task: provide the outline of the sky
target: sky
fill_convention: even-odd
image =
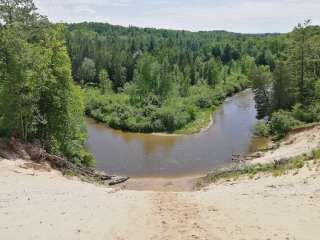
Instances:
[[[127,26],[131,25],[142,27],[149,27],[186,30],[194,31],[207,30],[223,30],[246,33],[287,32],[291,31],[299,22],[303,22],[307,19],[311,19],[314,25],[320,25],[320,0],[34,0],[40,12],[45,15],[53,22],[64,22],[73,23],[86,21],[105,22],[118,25]]]

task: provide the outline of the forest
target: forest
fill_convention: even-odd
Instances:
[[[65,43],[65,27],[61,24],[51,24],[47,18],[37,13],[34,3],[30,0],[13,0],[8,1],[0,0],[0,7],[0,126],[0,133],[2,137],[13,137],[42,146],[52,154],[63,155],[77,163],[87,165],[94,165],[94,158],[82,147],[86,137],[84,121],[84,96],[80,87],[75,84],[72,77],[71,63]]]
[[[68,24],[66,35],[68,51],[72,61],[73,79],[83,87],[86,97],[86,113],[90,116],[113,127],[128,131],[141,132],[164,132],[193,133],[198,131],[208,122],[212,112],[217,105],[228,96],[250,86],[249,73],[256,66],[267,66],[273,70],[276,62],[284,48],[283,36],[274,34],[251,35],[232,33],[222,31],[200,32],[161,30],[146,28],[112,26],[108,24],[95,23]]]
[[[28,142],[40,142],[49,152],[64,155],[80,164],[92,165],[94,161],[90,154],[82,147],[86,138],[85,121],[85,114],[114,128],[136,132],[148,132],[193,133],[198,131],[207,124],[214,109],[228,96],[247,88],[253,88],[260,123],[256,126],[256,134],[264,136],[273,135],[282,137],[291,129],[304,124],[320,121],[320,28],[312,25],[310,21],[300,24],[289,34],[244,34],[221,31],[197,32],[167,30],[161,29],[115,26],[105,23],[55,24],[49,22],[47,18],[39,14],[32,0],[0,0],[0,134],[7,137],[14,136]]]
[[[307,124],[320,121],[320,26],[311,26],[311,21],[307,20],[304,24],[299,24],[292,32],[287,34],[284,40],[285,46],[273,69],[268,66],[256,66],[250,71],[249,78],[254,91],[258,114],[257,118],[266,120],[259,123],[256,127],[257,134],[263,136],[274,135],[280,138],[285,136],[288,131],[297,127]]]

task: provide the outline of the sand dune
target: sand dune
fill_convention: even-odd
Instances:
[[[296,176],[291,174],[280,177],[265,177],[255,180],[242,180],[235,182],[223,182],[197,192],[168,192],[134,191],[112,189],[81,182],[75,179],[67,179],[55,171],[36,170],[20,168],[24,161],[15,161],[1,160],[0,167],[0,239],[44,239],[48,240],[80,239],[137,240],[152,239],[157,240],[174,239],[178,240],[199,239],[281,239],[318,240],[320,235],[320,172],[303,169]]]

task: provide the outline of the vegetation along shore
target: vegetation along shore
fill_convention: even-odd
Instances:
[[[94,239],[127,240],[213,240],[265,239],[272,240],[319,240],[320,233],[320,27],[309,20],[297,25],[290,33],[245,34],[222,31],[191,31],[122,26],[93,22],[52,22],[38,11],[33,0],[0,0],[0,239],[81,240]],[[268,147],[248,154],[249,143],[253,135],[272,141]],[[82,17],[90,15],[91,9],[81,0],[76,7],[71,1],[64,1]],[[320,6],[316,1],[304,1],[299,12]],[[134,1],[112,1],[112,10],[124,7]],[[278,1],[274,1],[270,11],[255,11],[255,13],[273,12]],[[299,1],[284,1],[286,7],[293,4],[302,5]],[[131,173],[136,176],[117,176],[113,173]],[[49,5],[48,1],[37,1],[41,7]],[[111,1],[104,1],[95,10],[102,8]],[[235,19],[233,11],[224,14]],[[51,1],[50,6],[57,6],[59,1]],[[182,137],[159,137],[151,134]],[[88,137],[88,133],[94,133],[95,139]],[[96,124],[89,121],[97,121],[103,124]],[[200,174],[203,169],[209,174]],[[192,14],[199,8],[192,8]],[[250,16],[245,21],[255,19]]]

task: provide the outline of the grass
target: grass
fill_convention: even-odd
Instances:
[[[294,175],[298,174],[299,170],[305,166],[309,166],[307,167],[312,170],[311,165],[314,164],[320,165],[320,149],[314,150],[310,156],[307,156],[306,154],[288,159],[289,160],[279,161],[274,163],[262,164],[253,164],[235,165],[227,169],[218,170],[209,174],[205,177],[199,183],[199,188],[200,185],[214,183],[220,180],[236,180],[241,177],[245,177],[254,178],[257,174],[262,173],[266,173],[270,174],[275,177],[281,176],[295,170],[293,173]]]
[[[187,134],[185,135],[197,133],[201,131],[203,129],[207,127],[210,122],[212,118],[212,115],[215,110],[214,108],[209,108],[198,112],[195,120],[187,124],[186,126],[181,129],[175,131],[174,134]]]
[[[318,160],[320,160],[320,149],[315,149],[317,150],[313,150],[311,155],[313,159]]]

